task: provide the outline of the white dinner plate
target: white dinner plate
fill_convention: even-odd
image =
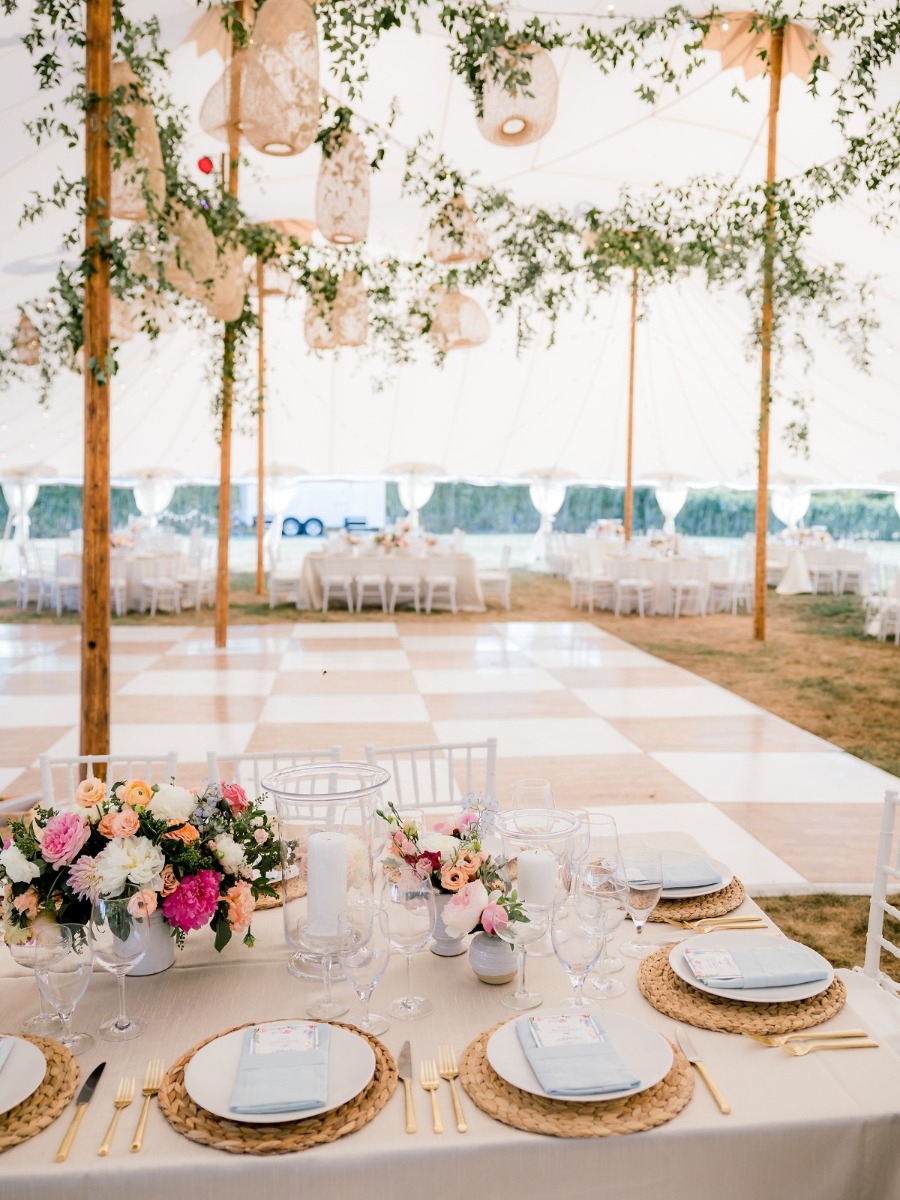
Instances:
[[[588,1010],[598,1017],[624,1062],[640,1081],[637,1086],[619,1091],[585,1095],[550,1095],[541,1088],[522,1047],[516,1028],[516,1018],[507,1022],[492,1035],[487,1044],[486,1053],[490,1065],[502,1079],[523,1091],[553,1100],[573,1102],[607,1101],[642,1092],[660,1081],[670,1071],[673,1061],[672,1048],[665,1038],[638,1020],[612,1012],[597,1014],[595,1010]],[[539,1015],[571,1014],[575,1010],[563,1008],[550,1010],[541,1009]]]
[[[286,1112],[258,1114],[234,1114],[229,1107],[232,1093],[236,1083],[246,1029],[235,1030],[210,1042],[194,1055],[185,1070],[185,1090],[198,1105],[214,1115],[236,1122],[266,1124],[302,1120],[333,1110],[356,1096],[371,1082],[375,1068],[375,1055],[369,1043],[362,1037],[343,1028],[330,1026],[327,1099],[325,1104],[318,1107]]]
[[[20,1038],[12,1038],[13,1045],[0,1071],[0,1114],[4,1114],[27,1098],[36,1090],[43,1080],[47,1069],[47,1064],[44,1054],[32,1043]]]
[[[834,980],[834,970],[825,958],[810,950],[828,971],[825,979],[809,983],[779,987],[745,989],[735,988],[713,988],[696,979],[684,958],[684,948],[707,949],[724,949],[734,946],[757,946],[768,949],[779,944],[769,933],[723,931],[695,936],[675,946],[670,953],[669,962],[676,976],[699,990],[712,995],[745,1002],[766,1003],[787,1003],[812,997],[826,990]]]
[[[722,882],[702,887],[672,888],[662,890],[661,899],[681,899],[709,895],[722,890],[732,882],[734,874],[728,865],[704,855],[683,851],[663,850],[662,854],[663,862],[682,863],[701,857],[705,857],[712,867],[720,873]]]

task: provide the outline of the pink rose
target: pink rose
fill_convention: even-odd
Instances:
[[[42,856],[54,869],[70,864],[90,837],[90,828],[79,815],[73,812],[55,814],[48,822],[44,829],[41,845]]]
[[[127,806],[120,811],[107,813],[101,820],[98,827],[99,833],[108,838],[125,838],[133,835],[139,830],[139,820],[134,810]]]
[[[161,894],[164,898],[170,895],[177,890],[179,883],[172,867],[167,864],[163,869],[161,875],[162,885],[161,889]]]
[[[104,800],[106,793],[106,783],[93,777],[89,777],[79,783],[74,795],[75,805],[87,809],[92,808]]]
[[[263,845],[268,841],[269,835],[265,829],[259,828],[254,831],[254,840],[259,845]]]
[[[127,910],[132,916],[148,918],[157,909],[157,893],[151,889],[144,889],[134,894],[128,901]]]
[[[507,926],[509,922],[508,912],[500,904],[489,904],[481,913],[481,923],[486,933],[490,935],[496,934]]]
[[[220,786],[221,797],[228,803],[232,816],[236,817],[245,811],[250,805],[244,789],[238,784],[221,781]]]

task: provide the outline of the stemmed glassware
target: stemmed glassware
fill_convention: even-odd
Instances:
[[[391,945],[387,910],[382,907],[369,903],[360,902],[341,915],[339,922],[340,947],[339,958],[345,977],[353,988],[363,1006],[363,1018],[352,1023],[367,1034],[378,1035],[383,1033],[390,1027],[386,1017],[370,1013],[371,995],[384,976],[389,961]]]
[[[551,906],[541,906],[525,903],[520,905],[526,920],[510,920],[505,927],[496,929],[496,933],[511,945],[518,955],[516,989],[511,993],[504,993],[501,997],[501,1003],[506,1007],[519,1011],[527,1010],[539,1006],[543,1001],[543,997],[538,993],[529,992],[526,987],[525,976],[526,958],[528,946],[542,938],[547,932],[550,920]]]
[[[328,1021],[343,1015],[349,1011],[349,1005],[334,998],[332,987],[334,969],[338,965],[342,939],[338,923],[332,932],[311,928],[308,922],[299,921],[295,928],[295,944],[302,948],[307,955],[320,962],[323,987],[323,995],[312,1000],[307,1006],[307,1014],[314,1019]]]
[[[583,989],[588,973],[594,968],[604,948],[605,936],[603,923],[587,918],[574,899],[570,899],[554,907],[551,923],[551,939],[556,956],[568,976],[573,988],[572,996],[561,1002],[562,1007],[581,1008],[596,1007],[596,1001],[583,995]]]
[[[135,898],[101,898],[93,902],[88,930],[94,960],[116,977],[118,986],[118,1014],[107,1019],[100,1025],[100,1034],[103,1039],[116,1042],[134,1039],[143,1033],[144,1023],[141,1019],[127,1016],[125,1008],[125,975],[144,958],[149,935],[149,917],[145,907],[134,903]]]
[[[43,995],[57,1013],[61,1022],[61,1032],[58,1040],[74,1055],[80,1054],[92,1045],[94,1039],[88,1034],[72,1032],[71,1024],[74,1012],[90,981],[92,969],[92,949],[87,930],[84,925],[61,925],[56,928],[66,931],[67,943],[65,955],[54,954],[47,962],[43,960],[38,949],[36,970],[39,986]],[[45,936],[45,930],[37,934],[39,943]]]
[[[55,1036],[59,1033],[61,1026],[59,1017],[48,1011],[43,991],[39,987],[36,971],[39,963],[49,962],[55,957],[62,957],[68,952],[69,940],[64,928],[57,926],[52,926],[45,929],[22,931],[15,930],[15,936],[22,939],[8,942],[11,955],[19,965],[35,971],[35,983],[38,987],[39,1001],[39,1013],[23,1022],[21,1029],[23,1033],[41,1036]]]
[[[646,923],[659,901],[663,888],[662,857],[660,851],[650,849],[629,850],[622,854],[622,860],[625,888],[624,898],[627,911],[635,927],[635,937],[620,947],[620,953],[631,958],[643,959],[659,947],[644,941],[641,936]]]
[[[609,937],[625,920],[625,884],[619,859],[615,863],[595,861],[586,858],[582,863],[573,888],[574,903],[585,922],[599,928],[603,937],[603,946],[589,983],[589,993],[597,999],[610,999],[623,995],[626,990],[622,982],[608,977],[606,950]]]
[[[396,878],[388,881],[384,894],[385,907],[387,911],[391,946],[406,957],[407,995],[392,1002],[388,1007],[388,1013],[399,1019],[415,1019],[433,1012],[433,1004],[427,998],[413,995],[411,964],[413,954],[425,948],[431,938],[436,918],[435,896],[430,880],[419,876],[410,869],[403,869]]]
[[[524,808],[554,808],[552,785],[548,780],[541,778],[525,778],[516,782],[513,787],[511,808],[515,809]]]

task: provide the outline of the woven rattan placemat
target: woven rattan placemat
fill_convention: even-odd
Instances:
[[[761,1003],[747,1002],[716,996],[703,992],[680,979],[672,969],[668,961],[670,947],[663,947],[642,961],[638,973],[638,985],[641,992],[655,1009],[673,1018],[705,1029],[735,1033],[758,1033],[771,1034],[786,1033],[814,1027],[828,1020],[842,1009],[846,1000],[846,989],[838,978],[824,991],[808,999],[791,1002]]]
[[[743,903],[745,896],[745,890],[740,880],[735,877],[728,886],[718,891],[704,896],[679,899],[661,899],[648,920],[662,922],[666,919],[681,921],[690,920],[700,920],[706,918],[725,915],[733,911]]]
[[[282,886],[280,882],[273,885],[278,895],[274,897],[264,895],[259,897],[256,902],[255,909],[261,911],[281,907],[283,903]],[[305,880],[294,878],[288,882],[288,900],[294,900],[307,896],[307,885]]]
[[[583,1102],[571,1102],[551,1100],[522,1091],[503,1080],[491,1067],[486,1055],[487,1042],[499,1024],[479,1035],[463,1052],[460,1063],[460,1081],[473,1103],[488,1115],[501,1122],[524,1131],[571,1138],[599,1138],[643,1131],[668,1122],[686,1106],[693,1092],[693,1076],[688,1062],[679,1049],[673,1046],[674,1060],[672,1068],[661,1081],[643,1092],[618,1100]]]
[[[74,1096],[79,1082],[80,1073],[75,1057],[57,1041],[49,1038],[23,1036],[22,1040],[30,1041],[43,1053],[47,1061],[47,1067],[43,1080],[36,1091],[19,1104],[0,1116],[0,1152],[26,1141],[51,1124],[66,1108]]]
[[[391,1097],[397,1085],[397,1066],[391,1054],[381,1042],[351,1026],[333,1022],[368,1042],[375,1053],[376,1065],[372,1080],[359,1095],[337,1108],[318,1116],[275,1124],[247,1124],[218,1117],[199,1107],[186,1092],[184,1085],[184,1068],[196,1052],[216,1038],[247,1026],[237,1026],[206,1039],[181,1056],[167,1073],[159,1094],[160,1109],[174,1129],[192,1141],[235,1154],[280,1154],[304,1150],[316,1145],[333,1141],[362,1127],[374,1118]]]

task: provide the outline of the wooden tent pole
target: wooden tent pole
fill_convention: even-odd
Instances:
[[[110,383],[97,380],[90,363],[105,364],[109,351],[110,264],[101,247],[108,233],[111,168],[109,136],[112,17],[112,0],[86,0],[86,203],[85,242],[90,267],[85,280],[83,332],[84,356],[84,449],[80,754],[109,754],[110,736]]]
[[[633,514],[633,436],[636,333],[638,293],[638,268],[634,265],[632,276],[630,324],[630,345],[628,398],[626,482],[624,508],[624,534],[626,542],[630,542],[632,536]]]
[[[215,623],[215,648],[226,648],[227,642],[229,594],[229,540],[231,529],[231,468],[233,381],[235,357],[235,325],[226,321],[223,340],[223,366],[221,400],[220,467]],[[238,194],[239,170],[239,134],[237,128],[240,118],[240,81],[233,78],[231,87],[227,176],[227,188],[230,195],[236,198]],[[237,17],[243,21],[244,9],[243,0],[237,0]],[[239,47],[236,37],[232,40],[232,54],[236,53]]]
[[[261,257],[257,257],[256,270],[258,301],[258,361],[257,365],[258,381],[257,406],[258,447],[257,526],[257,552],[256,591],[259,596],[264,595],[265,589],[264,566],[264,544],[265,530],[264,507],[264,416],[265,382],[264,319],[264,265]]]
[[[777,164],[777,133],[783,64],[784,26],[771,29],[771,45],[769,65],[770,93],[768,123],[767,190],[761,331],[761,370],[758,445],[758,479],[755,530],[755,571],[753,633],[754,640],[765,641],[766,607],[766,558],[768,522],[768,483],[771,387],[771,366],[774,320],[774,264],[777,229],[776,204],[774,192]]]

